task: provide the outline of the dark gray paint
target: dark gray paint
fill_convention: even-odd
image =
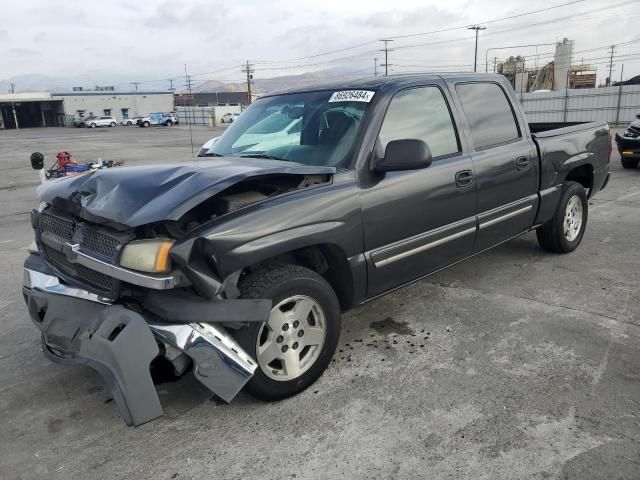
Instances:
[[[289,193],[230,213],[205,224],[177,242],[172,255],[202,295],[211,299],[221,291],[224,279],[233,273],[281,254],[316,245],[331,245],[351,272],[354,304],[430,273],[508,239],[551,217],[558,202],[557,187],[574,167],[589,165],[594,177],[593,195],[603,184],[608,171],[608,126],[588,123],[531,135],[520,105],[506,81],[499,75],[428,75],[378,78],[322,88],[376,90],[367,122],[349,170],[336,170],[330,184]],[[173,166],[115,169],[42,188],[40,198],[48,201],[55,197],[80,198],[74,191],[91,192],[82,202],[82,212],[130,227],[167,219],[175,220],[205,199],[250,176],[284,173],[334,173],[333,169],[251,159],[218,159],[194,166]],[[395,93],[408,87],[440,85],[449,103],[462,147],[459,155],[434,161],[428,169],[380,174],[370,169],[376,138],[389,101]],[[467,126],[455,88],[455,83],[486,80],[500,84],[510,99],[522,136],[517,141],[478,152],[473,149],[467,133]],[[467,187],[456,184],[456,173],[467,171],[473,183]],[[384,260],[409,252],[417,253],[384,264]],[[202,258],[210,266],[202,269]],[[546,190],[541,202],[539,190]],[[457,235],[471,228],[471,234]]]

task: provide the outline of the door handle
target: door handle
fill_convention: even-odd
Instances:
[[[455,182],[458,187],[466,187],[472,185],[474,181],[474,176],[472,170],[464,170],[456,173],[455,176]]]
[[[528,169],[530,165],[530,161],[528,157],[520,157],[516,159],[516,166],[517,170],[521,170],[520,171]]]

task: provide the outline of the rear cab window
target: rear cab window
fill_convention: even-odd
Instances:
[[[471,139],[476,150],[486,149],[515,141],[521,138],[521,132],[512,106],[505,92],[498,84],[490,82],[458,83],[455,88],[461,103],[463,111],[468,123]]]

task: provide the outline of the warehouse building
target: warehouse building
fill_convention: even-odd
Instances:
[[[189,94],[185,93],[180,94],[176,94],[175,99],[176,106],[199,106],[203,107],[210,106],[248,106],[248,95],[246,91],[244,92],[201,92]]]
[[[0,95],[0,128],[12,129],[16,127],[16,121],[19,128],[55,126],[72,126],[74,118],[90,116],[114,116],[118,121],[140,115],[146,115],[153,112],[168,112],[174,110],[173,92],[135,92],[95,91],[54,92],[43,92]]]

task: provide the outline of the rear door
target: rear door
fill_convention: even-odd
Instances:
[[[459,100],[469,142],[472,147],[472,154],[478,192],[477,209],[479,228],[474,251],[481,251],[521,233],[533,224],[538,205],[539,165],[537,151],[520,115],[520,110],[515,108],[504,86],[497,81],[477,82],[456,82],[454,86]]]
[[[443,84],[407,88],[395,93],[388,106],[376,143],[376,156],[382,156],[386,146],[391,140],[410,139],[424,140],[430,147],[433,157],[432,165],[424,169],[409,171],[389,172],[361,190],[365,249],[368,265],[368,296],[374,296],[442,268],[471,254],[476,230],[475,207],[476,195],[470,154],[464,152],[452,114],[451,99]]]

